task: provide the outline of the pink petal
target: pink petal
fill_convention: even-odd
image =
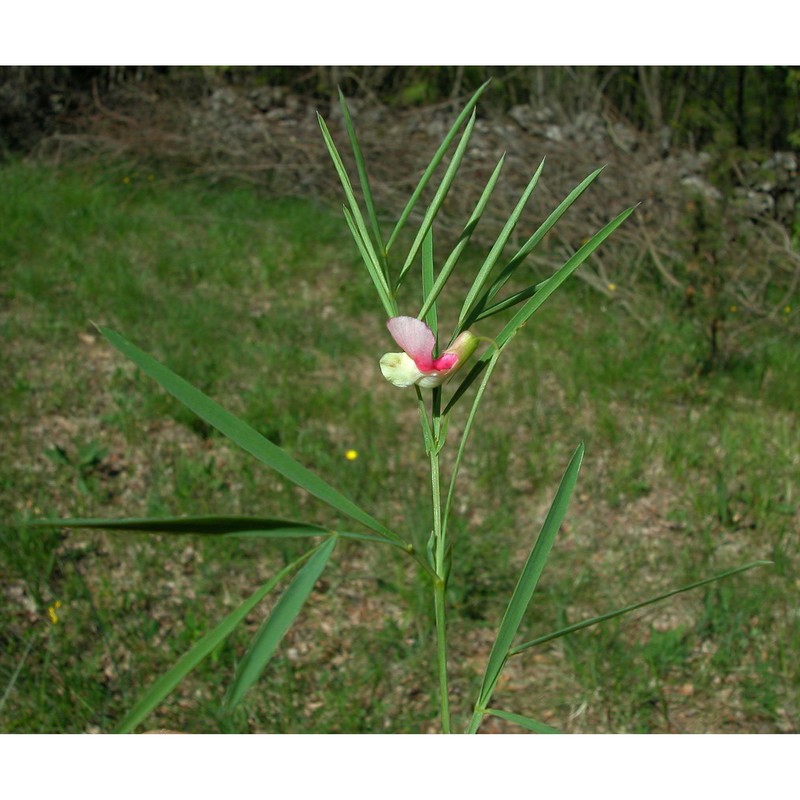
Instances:
[[[451,369],[455,366],[459,359],[459,357],[456,353],[446,352],[437,359],[432,364],[433,369],[440,371],[446,371]]]
[[[435,336],[427,324],[415,318],[407,316],[399,316],[390,319],[387,323],[387,327],[396,342],[413,360],[421,371],[425,372],[434,369],[432,355],[435,344]]]

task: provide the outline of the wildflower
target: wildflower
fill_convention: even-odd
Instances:
[[[394,339],[405,352],[399,353],[387,353],[380,360],[381,371],[385,378],[398,387],[404,388],[415,384],[423,388],[432,388],[440,386],[454,374],[472,355],[478,344],[478,338],[467,331],[460,334],[445,352],[434,359],[435,336],[428,325],[416,318],[405,316],[398,316],[389,320],[387,326]]]
[[[615,291],[617,287],[615,283],[609,283],[608,282],[607,287],[610,292],[614,292]]]
[[[789,314],[790,313],[792,309],[790,305],[786,305],[783,310],[785,314]]]
[[[349,461],[355,461],[358,457],[358,452],[354,449],[348,449],[344,454],[345,459]]]
[[[59,619],[57,611],[61,606],[61,600],[56,600],[53,604],[48,607],[48,616],[52,624],[54,625],[58,623]]]

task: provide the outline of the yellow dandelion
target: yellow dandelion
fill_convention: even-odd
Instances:
[[[607,287],[609,291],[613,292],[615,291],[617,287],[615,283],[609,283],[608,282]]]
[[[354,449],[348,449],[344,454],[345,459],[349,461],[355,461],[358,457],[358,452]]]

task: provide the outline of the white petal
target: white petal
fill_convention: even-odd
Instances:
[[[422,388],[434,388],[442,385],[445,381],[449,379],[451,375],[450,371],[434,371],[424,374],[416,383]]]
[[[415,384],[424,375],[418,368],[412,358],[404,352],[402,353],[388,353],[383,356],[380,361],[380,366],[383,376],[394,385],[401,388],[405,388]]]

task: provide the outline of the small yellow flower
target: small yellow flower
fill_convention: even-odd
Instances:
[[[785,314],[789,314],[791,312],[792,308],[790,305],[786,305],[783,310]]]
[[[609,283],[608,282],[607,287],[609,291],[614,292],[617,288],[616,284],[614,283]]]
[[[48,616],[52,624],[54,625],[58,623],[59,619],[57,611],[62,605],[60,600],[56,600],[52,605],[48,607]]]
[[[125,184],[131,183],[130,182],[130,178],[129,176],[125,176],[122,178],[122,182]]]
[[[355,461],[358,457],[358,452],[354,449],[348,449],[344,454],[345,459],[349,461]]]
[[[731,313],[735,313],[738,311],[738,307],[735,305],[731,305],[730,307],[730,311]]]

